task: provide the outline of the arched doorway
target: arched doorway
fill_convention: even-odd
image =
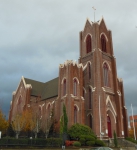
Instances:
[[[112,138],[111,125],[111,120],[109,116],[107,116],[107,120],[108,132],[108,137]]]

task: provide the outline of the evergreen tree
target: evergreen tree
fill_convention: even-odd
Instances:
[[[114,131],[114,143],[115,147],[118,147],[117,136],[115,130]]]
[[[63,114],[60,119],[60,133],[62,134],[63,133],[67,133],[67,129],[68,119],[66,111],[66,107],[63,103]]]
[[[60,134],[63,134],[63,115],[60,119]]]
[[[68,119],[66,111],[66,107],[63,103],[63,118],[64,116],[63,121],[64,119],[63,132],[66,133],[67,133],[67,129]]]

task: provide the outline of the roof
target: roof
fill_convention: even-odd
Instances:
[[[49,81],[44,84],[44,89],[42,95],[42,100],[50,98],[58,95],[58,77],[54,79]]]
[[[54,97],[58,95],[58,77],[56,78],[51,80],[45,83],[33,80],[32,79],[24,78],[26,84],[31,84],[32,88],[31,95],[36,96],[41,96],[41,100],[48,99],[52,97]]]

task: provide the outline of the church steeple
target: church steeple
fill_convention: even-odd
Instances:
[[[87,19],[85,25],[84,30],[80,32],[80,58],[85,57],[90,52],[94,52],[96,48],[97,49],[101,50],[101,51],[106,53],[112,56],[113,54],[113,49],[112,40],[111,31],[109,30],[108,29],[105,22],[104,18],[102,17],[99,21],[95,22],[90,21],[87,17]]]
[[[99,124],[101,124],[101,132],[103,132],[106,136],[110,136],[113,131],[117,129],[117,133],[119,136],[123,136],[120,131],[124,131],[122,120],[122,109],[119,107],[122,107],[120,101],[124,101],[124,100],[117,96],[117,91],[119,91],[117,76],[116,63],[113,52],[112,37],[111,32],[107,27],[104,18],[102,17],[99,21],[93,22],[88,19],[86,21],[84,28],[84,30],[80,32],[80,54],[79,63],[83,63],[83,96],[85,99],[85,123],[93,129],[96,134],[100,137]],[[111,126],[111,129],[108,129],[108,125],[111,125],[107,122],[108,118],[107,120],[108,117],[111,122],[111,124],[115,124],[117,119],[121,121],[117,123],[117,126]],[[100,96],[101,116],[101,123],[99,118],[98,111],[99,101],[98,100]],[[107,105],[106,101],[108,96],[111,104],[111,108]],[[116,113],[114,113],[114,110],[116,110]],[[116,115],[119,114],[119,116]],[[126,129],[125,132],[127,132]]]

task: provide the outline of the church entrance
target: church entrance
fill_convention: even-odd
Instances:
[[[109,116],[107,116],[107,120],[108,132],[108,137],[112,138],[111,125],[111,120]]]

